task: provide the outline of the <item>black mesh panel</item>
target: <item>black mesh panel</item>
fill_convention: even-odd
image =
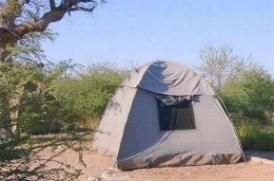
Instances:
[[[160,100],[157,100],[158,104],[159,121],[160,125],[160,130],[166,131],[169,130],[178,130],[195,129],[195,124],[193,110],[191,100],[182,102],[178,104],[174,105],[167,105],[163,104]]]

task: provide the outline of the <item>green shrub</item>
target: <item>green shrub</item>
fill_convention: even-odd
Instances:
[[[263,128],[258,126],[250,125],[246,125],[238,128],[237,129],[239,137],[244,148],[245,149],[264,150],[269,151],[273,151],[274,149],[274,127],[269,127]]]
[[[230,113],[233,119],[236,124],[262,124],[266,125],[271,123],[271,117],[274,110],[274,82],[269,73],[262,69],[256,70],[250,70],[243,72],[239,79],[234,79],[227,82],[219,93]]]
[[[127,74],[127,71],[123,71],[116,68],[112,64],[106,63],[97,63],[89,67],[86,73],[85,73],[80,76],[71,76],[55,80],[52,86],[56,96],[60,103],[62,108],[61,110],[63,117],[61,118],[65,121],[68,121],[74,124],[85,124],[91,120],[96,122],[101,117],[108,102],[115,92],[115,91]]]
[[[80,125],[89,126],[91,121],[95,123],[101,116],[108,102],[123,79],[127,76],[128,72],[123,70],[118,69],[110,63],[98,63],[91,66],[85,71],[80,74],[75,74],[77,67],[69,61],[65,61],[53,67],[40,67],[35,64],[17,64],[10,69],[5,75],[5,79],[0,80],[0,112],[0,122],[2,127],[7,124],[5,127],[10,127],[11,124],[16,125],[17,134],[24,133],[41,133],[54,132],[70,126],[76,126]],[[7,109],[7,105],[2,104],[4,99],[2,98],[8,98],[11,102],[16,102],[11,108]],[[14,115],[11,122],[9,116],[11,112]],[[6,97],[1,96],[5,93]]]

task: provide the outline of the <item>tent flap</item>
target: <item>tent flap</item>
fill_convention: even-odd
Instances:
[[[164,61],[157,61],[152,63],[144,65],[129,76],[122,84],[131,87],[139,87],[146,90],[156,93],[161,94],[178,96],[185,95],[208,95],[212,96],[216,94],[215,93],[212,87],[208,83],[192,70],[180,64]]]

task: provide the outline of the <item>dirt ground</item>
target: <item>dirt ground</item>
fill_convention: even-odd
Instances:
[[[113,158],[109,156],[103,156],[91,150],[90,136],[86,139],[70,142],[70,144],[63,142],[62,135],[59,142],[49,142],[48,135],[43,141],[43,137],[39,139],[39,144],[34,146],[34,148],[30,153],[26,155],[18,150],[14,150],[15,153],[19,154],[19,159],[12,159],[12,161],[0,163],[0,181],[15,180],[34,180],[39,181],[62,180],[96,181],[113,180],[117,181],[121,180],[130,181],[164,181],[168,180],[175,181],[274,181],[274,152],[266,152],[250,151],[246,152],[248,161],[244,163],[225,165],[187,166],[189,167],[170,167],[146,169],[142,169],[124,172],[120,171],[116,168],[112,170],[114,162]]]
[[[245,163],[226,165],[213,165],[201,166],[179,167],[171,167],[147,169],[142,169],[133,171],[123,172],[116,169],[114,173],[110,171],[113,165],[113,159],[108,156],[99,155],[93,151],[84,151],[82,157],[84,164],[79,163],[78,155],[74,152],[69,150],[58,156],[58,160],[65,163],[70,164],[74,167],[82,170],[82,174],[78,179],[81,181],[89,181],[112,180],[124,180],[141,181],[146,180],[150,181],[173,180],[182,180],[189,181],[193,180],[198,181],[241,181],[245,180],[250,181],[274,181],[274,152],[248,152],[249,161]],[[42,154],[47,155],[52,154],[52,150],[48,150]],[[49,167],[54,167],[54,163],[53,165],[49,165]]]

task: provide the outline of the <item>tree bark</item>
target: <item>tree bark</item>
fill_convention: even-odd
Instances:
[[[15,94],[10,100],[9,98],[9,104],[12,109],[13,107],[13,111],[10,111],[10,118],[12,125],[11,129],[12,133],[13,134],[20,135],[20,125],[19,125],[17,120],[18,120],[20,106],[21,100],[23,96],[25,89],[25,84],[21,85],[19,85],[16,87]]]
[[[2,142],[6,142],[7,138],[9,138],[12,134],[11,124],[11,120],[9,108],[9,102],[7,93],[3,91],[0,91],[0,107],[2,112],[0,112],[0,143]]]

